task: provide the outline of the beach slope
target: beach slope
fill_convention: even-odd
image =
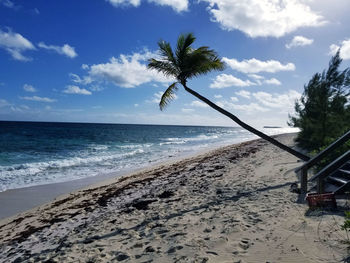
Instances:
[[[50,203],[0,222],[0,262],[173,262],[342,262],[346,257],[346,246],[341,242],[345,235],[339,226],[345,219],[336,213],[316,213],[306,216],[307,206],[303,204],[296,204],[297,194],[290,192],[290,185],[298,180],[293,170],[302,164],[293,156],[260,139],[235,145],[229,146],[177,162],[163,165],[131,175],[122,177],[63,196]],[[275,137],[282,142],[292,146],[294,135],[286,134]]]

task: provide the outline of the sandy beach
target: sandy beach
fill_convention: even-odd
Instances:
[[[291,184],[298,181],[293,169],[301,165],[297,158],[260,139],[222,148],[169,164],[161,165],[130,175],[106,181],[60,197],[49,203],[0,221],[0,262],[265,262],[349,262],[349,253],[345,244],[346,234],[340,227],[344,220],[343,211],[347,208],[346,204],[339,207],[338,211],[331,212],[319,211],[309,211],[307,205],[296,203],[298,195],[290,191]],[[275,138],[288,145],[293,145],[294,134],[283,134]]]

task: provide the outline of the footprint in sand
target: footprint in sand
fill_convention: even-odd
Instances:
[[[246,238],[242,238],[242,239],[239,243],[239,245],[242,249],[247,250],[250,246],[252,243],[251,244],[250,239]]]

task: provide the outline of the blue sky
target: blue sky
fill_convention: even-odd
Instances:
[[[206,45],[217,51],[227,65],[223,72],[214,72],[190,81],[189,86],[255,127],[266,125],[286,126],[288,113],[293,114],[294,101],[302,95],[303,87],[313,74],[326,68],[332,54],[340,47],[343,60],[342,68],[350,66],[350,42],[349,19],[350,4],[348,0],[200,0],[120,0],[30,1],[0,0],[0,120],[51,121],[198,125],[235,125],[229,120],[204,105],[182,89],[178,91],[177,98],[161,113],[157,104],[162,93],[172,80],[146,68],[148,58],[157,56],[157,43],[161,38],[174,45],[179,34],[193,32],[197,38],[194,47]]]

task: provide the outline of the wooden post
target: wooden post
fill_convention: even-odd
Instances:
[[[307,191],[308,174],[307,169],[306,167],[304,168],[300,171],[300,186],[301,194],[302,194],[306,195]]]
[[[320,194],[324,193],[324,180],[322,178],[318,178],[317,181],[317,192]]]

